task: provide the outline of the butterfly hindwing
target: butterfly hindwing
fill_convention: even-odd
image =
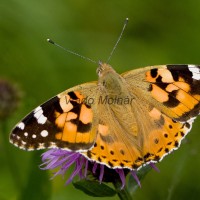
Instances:
[[[151,162],[158,162],[162,160],[164,156],[168,154],[179,147],[182,140],[187,134],[190,130],[192,126],[193,120],[183,123],[174,121],[154,108],[148,114],[151,119],[149,118],[151,121],[148,132],[138,132],[143,139],[142,140],[139,136],[136,141],[133,141],[134,134],[131,141],[130,136],[125,133],[117,132],[116,131],[114,135],[109,129],[110,123],[104,124],[105,125],[99,124],[98,132],[96,141],[93,148],[82,154],[83,154],[90,159],[95,161],[106,165],[111,168],[121,168],[138,169],[147,164]],[[141,126],[146,126],[144,121],[138,124]]]

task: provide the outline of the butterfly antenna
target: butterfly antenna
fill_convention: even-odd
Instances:
[[[108,56],[107,64],[109,62],[115,50],[118,45],[119,41],[120,41],[126,27],[128,23],[129,19],[130,18],[126,18],[121,32],[119,37],[118,37],[117,41],[114,46],[111,52],[109,58]]]
[[[89,58],[79,54],[68,49],[67,49],[56,43],[52,40],[51,39],[47,39],[48,42],[60,48],[69,53],[79,57],[85,60],[87,60],[93,63],[97,64],[97,62]]]

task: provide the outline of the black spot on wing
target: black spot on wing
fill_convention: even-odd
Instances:
[[[91,151],[87,151],[87,156],[88,158],[92,158],[92,156]]]
[[[77,119],[71,119],[70,122],[76,125],[77,125],[77,132],[84,133],[89,132],[90,131],[92,127],[92,123],[90,123],[84,124],[81,120]]]
[[[154,119],[155,124],[160,127],[160,126],[165,124],[165,120],[163,116],[164,115],[160,115],[160,118],[158,119]]]
[[[200,80],[196,80],[194,79],[192,84],[190,84],[191,89],[190,93],[193,95],[198,94],[199,96],[200,92]],[[200,77],[200,74],[199,75]]]
[[[179,142],[177,141],[175,141],[174,144],[175,147],[178,147],[179,146]]]
[[[162,125],[164,125],[165,121],[164,117],[162,116],[164,115],[161,115],[159,120],[159,124]]]
[[[150,75],[151,73],[152,78],[156,78],[158,73],[158,69],[156,68],[150,70]]]
[[[79,99],[78,98],[74,92],[72,91],[73,92],[69,92],[68,95],[69,95],[71,99],[75,100]]]
[[[156,78],[156,82],[161,83],[162,81],[162,77],[160,75]]]
[[[172,91],[171,93],[169,93],[168,97],[168,101],[162,103],[166,106],[172,108],[177,106],[181,103],[180,102],[176,97],[178,90],[176,90]]]
[[[168,142],[167,145],[171,145],[172,143],[173,142]]]
[[[88,108],[92,108],[90,107],[92,106],[85,103],[84,105]]]
[[[185,125],[188,129],[191,127],[190,123],[186,122]]]
[[[124,164],[122,163],[119,164],[121,165],[119,166],[124,167]]]
[[[132,166],[133,169],[137,169],[140,165],[141,164],[137,165],[135,162]]]
[[[110,161],[108,161],[108,165],[112,168],[114,166],[112,162]]]
[[[156,155],[153,160],[154,160],[158,162],[160,160],[160,156]]]
[[[165,152],[168,153],[169,151],[169,149],[167,148],[165,148]]]
[[[101,141],[105,141],[103,142],[110,144],[108,143],[113,143],[114,142],[112,136],[108,134],[108,135],[105,136],[100,133],[99,132],[100,138],[103,140]]]
[[[165,138],[168,138],[168,134],[166,132],[164,135]]]
[[[102,145],[99,147],[103,150],[104,150],[104,146]]]
[[[112,155],[114,155],[114,151],[111,150],[110,153]]]
[[[155,138],[154,141],[155,144],[158,144],[159,143],[159,139]]]
[[[165,83],[161,81],[159,82],[156,82],[155,85],[156,85],[162,89],[165,90],[166,88],[169,84],[167,83]],[[155,80],[157,81],[157,79]]]
[[[54,123],[56,118],[55,117],[55,112],[61,113],[62,115],[63,111],[60,105],[60,98],[59,98],[56,96],[54,97],[42,105],[41,106],[41,107],[43,111],[43,114],[46,118],[47,116],[48,121],[47,119],[47,123],[49,122]]]
[[[91,106],[86,104],[87,103],[82,103],[74,101],[70,101],[70,102],[73,106],[73,109],[72,107],[71,112],[76,113],[79,117],[81,110],[81,108],[83,104],[88,108],[91,108]]]
[[[77,129],[78,132],[85,133],[90,131],[92,127],[92,123],[89,123],[85,124],[80,121],[79,122]]]
[[[125,155],[124,149],[123,151],[121,148],[120,153],[123,155]]]
[[[139,157],[134,161],[137,163],[145,160],[142,159],[144,158]]]
[[[42,105],[44,112],[46,111],[45,107],[46,108],[50,109],[48,107],[50,106],[54,108],[54,110],[60,113],[64,112],[63,111],[61,107],[59,101],[60,103],[60,98],[59,98],[56,96],[54,97],[45,103],[43,107]]]
[[[80,143],[76,143],[76,144],[68,142],[64,142],[60,140],[61,141],[57,141],[56,144],[56,146],[63,149],[69,149],[74,151],[82,149],[86,150],[84,149],[90,149],[93,144],[94,143],[82,143],[84,142]]]
[[[149,83],[149,86],[147,90],[150,92],[151,92],[153,88],[151,83],[150,85]]]
[[[167,65],[167,68],[171,73],[173,77],[174,81],[178,81],[179,77],[181,77],[186,81],[184,82],[191,83],[193,82],[192,74],[193,73],[189,70],[188,65]]]
[[[159,153],[163,150],[163,147],[162,147],[156,152]]]
[[[83,104],[78,103],[75,101],[71,101],[69,102],[73,105],[73,109],[72,107],[71,112],[76,113],[78,115],[79,115],[81,110],[81,105]]]

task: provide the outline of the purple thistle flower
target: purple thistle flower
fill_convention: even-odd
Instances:
[[[130,171],[130,173],[133,177],[138,185],[138,186],[142,187],[141,186],[139,179],[136,174],[137,173],[133,170],[123,169],[111,169],[104,165],[97,163],[93,161],[90,161],[81,154],[77,152],[68,151],[66,150],[56,149],[52,149],[42,154],[42,158],[43,164],[41,165],[41,169],[45,170],[54,169],[59,167],[59,170],[55,173],[53,177],[57,175],[64,175],[69,168],[73,165],[75,165],[74,170],[71,175],[66,182],[66,184],[67,184],[71,183],[74,178],[74,177],[79,176],[80,179],[86,179],[89,173],[99,180],[99,183],[102,183],[102,181],[109,182],[113,182],[116,178],[116,174],[119,181],[120,179],[122,184],[121,187],[122,190],[125,186],[126,182],[126,176]],[[150,165],[153,169],[158,170],[152,162]]]

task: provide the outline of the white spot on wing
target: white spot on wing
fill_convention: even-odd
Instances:
[[[24,146],[26,144],[26,142],[22,140],[23,141],[21,141]]]
[[[198,67],[194,65],[188,65],[188,69],[192,72],[193,76],[192,77],[193,79],[200,80],[200,71]]]
[[[56,147],[56,143],[54,142],[50,142],[50,147]]]
[[[42,130],[44,131],[40,131],[42,132],[40,133],[42,137],[47,137],[48,135],[48,131],[46,130]]]
[[[44,149],[45,148],[44,143],[39,143],[39,147],[36,149],[40,150],[38,149]]]
[[[41,106],[39,106],[34,110],[34,114],[35,113],[42,109]]]
[[[22,122],[21,122],[16,126],[22,130],[24,130],[25,126],[26,125]]]
[[[38,120],[36,121],[40,124],[42,124],[46,123],[47,119],[48,118],[43,115],[43,111],[41,106],[40,106],[38,107],[34,110],[34,117]]]
[[[28,135],[27,131],[26,133],[25,131],[24,136],[27,137]]]
[[[32,138],[36,138],[36,135],[34,134],[33,133]]]
[[[46,117],[42,114],[37,120],[39,124],[43,124],[47,121],[47,117]]]

